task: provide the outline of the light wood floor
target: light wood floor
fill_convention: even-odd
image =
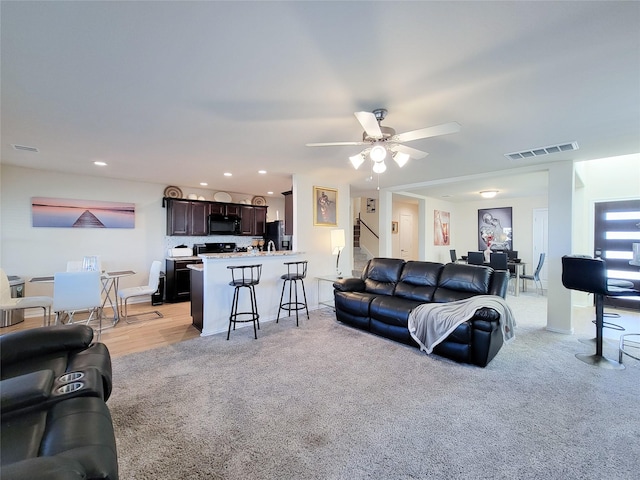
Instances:
[[[172,304],[165,304],[157,306],[152,306],[148,303],[134,304],[129,306],[130,320],[136,320],[136,323],[129,324],[122,320],[112,328],[109,321],[103,321],[103,331],[100,337],[100,341],[106,344],[112,356],[115,357],[169,345],[200,336],[200,332],[192,326],[192,319],[190,315],[190,301]],[[26,317],[23,322],[0,329],[0,334],[42,326],[43,320],[41,315],[36,317]],[[158,310],[165,316],[161,319],[155,315],[146,315],[136,318],[130,317],[137,312],[146,312],[152,310]],[[37,310],[30,310],[29,315]]]

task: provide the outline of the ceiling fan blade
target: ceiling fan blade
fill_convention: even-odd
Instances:
[[[364,129],[366,133],[369,137],[376,138],[382,138],[383,135],[378,122],[375,116],[372,112],[355,112],[354,114]]]
[[[425,157],[429,154],[423,151],[412,148],[405,145],[394,145],[390,147],[390,151],[395,151],[404,153],[408,155],[414,159],[420,159]]]
[[[443,124],[398,134],[392,137],[391,141],[406,142],[426,138],[460,132],[461,126],[456,122],[451,122]]]
[[[342,142],[320,143],[307,143],[306,146],[311,147],[336,146],[356,146],[368,144],[367,145],[371,142],[364,142],[358,141],[360,142]]]

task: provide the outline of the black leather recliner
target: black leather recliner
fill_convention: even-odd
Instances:
[[[83,370],[89,367],[97,369],[100,373],[103,382],[104,400],[108,400],[112,389],[112,371],[111,358],[106,345],[99,343],[93,343],[93,329],[85,325],[61,325],[37,328],[14,332],[0,336],[0,363],[1,367],[0,376],[1,380],[42,370],[51,370],[56,377],[66,372]]]
[[[2,379],[0,383],[0,467],[3,480],[45,479],[50,480],[87,479],[119,479],[115,437],[110,413],[105,402],[111,391],[111,362],[108,350],[104,344],[92,344],[93,330],[85,325],[71,325],[40,328],[6,334],[0,337]]]
[[[475,295],[496,295],[505,297],[509,279],[508,271],[495,271],[489,267],[450,263],[445,265],[433,262],[411,261],[389,258],[373,258],[365,267],[361,278],[340,279],[334,283],[334,292],[336,316],[339,321],[403,343],[418,346],[408,331],[408,315],[418,304],[435,302],[439,303],[465,299]],[[485,367],[497,353],[503,344],[499,313],[491,308],[479,308],[473,318],[461,324],[441,343],[435,347],[434,353],[458,361]]]

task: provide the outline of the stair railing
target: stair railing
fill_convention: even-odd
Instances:
[[[379,235],[374,232],[361,218],[360,213],[358,213],[358,223],[362,225],[374,235],[376,239],[379,239]]]

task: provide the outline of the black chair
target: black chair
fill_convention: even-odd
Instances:
[[[490,262],[489,266],[496,270],[504,270],[504,271],[508,270],[507,266],[508,258],[506,253],[496,253],[492,252],[490,255]]]
[[[296,326],[299,326],[298,311],[306,308],[308,320],[309,316],[304,281],[307,271],[307,261],[296,261],[294,262],[283,262],[287,267],[287,273],[280,277],[284,280],[276,323],[279,323],[280,313],[282,309],[287,310],[290,317],[293,309],[296,316]],[[289,291],[288,302],[283,302],[283,298],[287,282],[289,282]],[[304,302],[300,302],[298,298],[298,282],[300,282],[303,294]]]
[[[508,260],[511,261],[518,258],[518,251],[512,250],[507,250],[506,252],[508,256]]]
[[[484,263],[484,253],[479,251],[475,252],[470,251],[468,254],[467,263],[471,265],[483,265]]]
[[[227,340],[229,339],[232,324],[235,332],[236,323],[253,322],[254,336],[257,340],[257,329],[259,329],[259,316],[257,306],[255,291],[255,285],[259,284],[261,275],[262,265],[257,263],[256,265],[228,266],[226,267],[232,271],[232,281],[228,284],[234,287],[234,292],[231,311],[229,319],[229,324]],[[250,311],[238,312],[239,291],[243,288],[248,288],[250,296]],[[240,319],[238,317],[246,317]]]
[[[607,275],[606,262],[601,259],[596,259],[586,256],[574,255],[562,256],[562,282],[565,288],[586,292],[594,294],[596,313],[596,353],[592,355],[586,354],[575,354],[578,359],[589,364],[611,369],[622,369],[625,367],[620,363],[603,357],[602,347],[603,339],[603,313],[604,299],[607,295],[611,297],[620,296],[640,296],[640,291],[633,289],[617,288],[610,290],[607,283]]]
[[[538,285],[540,288],[540,294],[543,295],[543,286],[539,276],[543,265],[545,260],[546,254],[541,252],[538,264],[533,274],[531,275],[519,275],[522,280],[533,280],[536,287],[536,294],[538,290]],[[526,283],[527,282],[523,281],[523,290],[526,290]]]

